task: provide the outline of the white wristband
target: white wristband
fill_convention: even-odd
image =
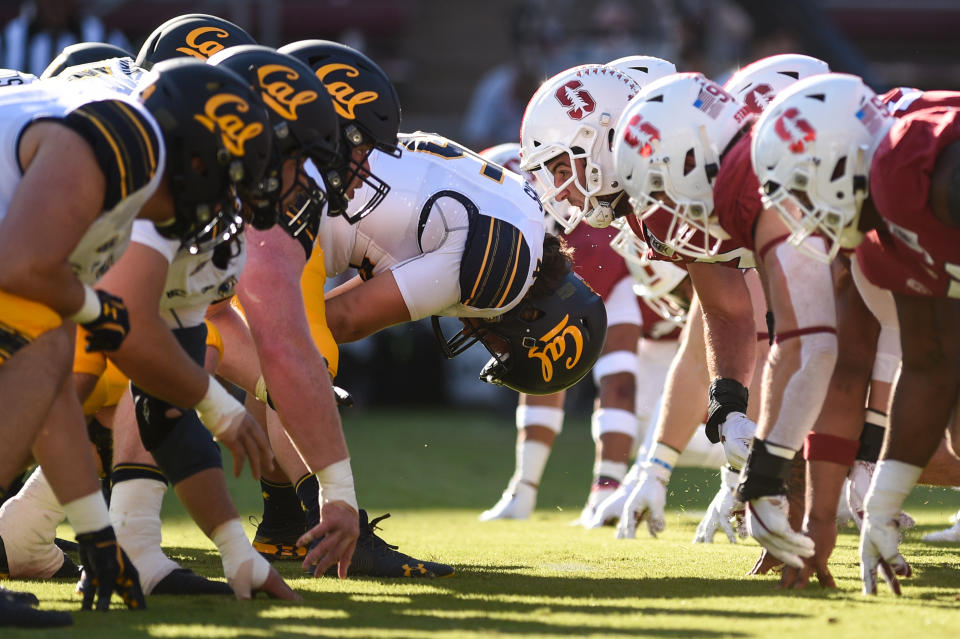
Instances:
[[[343,501],[359,512],[359,509],[355,492],[354,483],[349,457],[332,464],[315,473],[320,485],[320,495],[321,505],[334,501]]]
[[[218,382],[210,375],[206,395],[193,407],[202,423],[216,438],[232,426],[238,416],[242,415],[245,411],[244,407]]]
[[[92,321],[96,319],[100,316],[101,308],[100,300],[95,290],[87,284],[83,284],[84,292],[84,299],[82,305],[78,311],[68,318],[78,324],[84,324]]]

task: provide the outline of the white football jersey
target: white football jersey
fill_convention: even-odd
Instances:
[[[179,240],[170,240],[160,236],[152,222],[138,219],[133,226],[132,241],[152,248],[164,256],[169,264],[164,291],[159,304],[160,314],[171,328],[188,328],[203,323],[206,309],[210,304],[232,296],[246,260],[245,239],[243,234],[238,234],[233,257],[229,261],[225,270],[214,265],[212,259],[213,249],[192,255],[187,249],[183,249]]]
[[[27,126],[40,119],[62,119],[81,107],[98,102],[121,102],[125,108],[139,115],[138,121],[153,127],[149,132],[156,147],[153,158],[155,170],[149,180],[135,190],[128,192],[108,210],[103,211],[86,232],[70,256],[69,260],[78,279],[87,284],[95,283],[118,258],[128,244],[134,219],[142,206],[159,185],[163,171],[157,168],[165,165],[165,152],[162,136],[153,118],[140,103],[111,90],[92,87],[88,90],[76,91],[64,90],[64,83],[41,81],[18,87],[9,87],[0,92],[0,219],[4,218],[21,177],[17,148],[20,136]]]
[[[147,72],[136,64],[132,58],[126,57],[121,57],[68,67],[56,76],[52,80],[73,82],[94,79],[104,86],[129,94],[133,93],[137,88],[142,76]]]
[[[324,252],[327,275],[331,278],[352,266],[365,279],[391,269],[413,320],[433,315],[468,317],[494,317],[517,305],[531,285],[542,254],[545,218],[536,193],[521,177],[438,135],[419,133],[400,135],[403,151],[400,159],[374,151],[370,158],[371,172],[391,186],[386,198],[357,224],[351,225],[341,216],[326,219],[319,238]],[[365,187],[354,196],[349,207],[356,211],[370,196]]]

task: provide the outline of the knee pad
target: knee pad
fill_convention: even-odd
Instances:
[[[591,434],[595,442],[599,442],[601,435],[609,433],[618,433],[626,435],[632,438],[637,438],[638,422],[637,417],[632,413],[626,410],[611,408],[601,408],[593,412],[591,419]]]
[[[180,481],[204,470],[222,467],[221,453],[211,434],[202,424],[194,411],[187,411],[177,420],[164,438],[152,448],[143,442],[171,484],[175,485]]]
[[[601,379],[606,376],[618,373],[628,373],[636,376],[639,369],[639,359],[636,352],[626,351],[616,351],[599,356],[592,370],[594,382],[599,385]]]
[[[564,410],[561,408],[542,406],[518,405],[516,412],[516,425],[519,431],[528,426],[542,426],[547,428],[558,434],[562,431],[562,427],[564,418]]]

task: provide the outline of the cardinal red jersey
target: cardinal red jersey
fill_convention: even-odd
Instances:
[[[676,323],[664,319],[641,298],[638,297],[638,301],[642,320],[642,326],[643,338],[652,340],[665,341],[675,340],[679,339],[682,327]]]
[[[947,226],[935,218],[929,206],[930,177],[937,158],[944,148],[960,139],[960,108],[937,107],[912,112],[900,118],[878,148],[872,162],[870,177],[871,198],[887,225],[893,244],[879,233],[877,240],[865,249],[861,262],[864,272],[873,283],[899,293],[914,295],[960,297],[960,229]],[[875,264],[881,256],[892,264]]]
[[[593,228],[586,224],[579,224],[565,237],[566,243],[574,248],[574,269],[590,286],[599,295],[606,301],[614,286],[625,277],[629,277],[630,273],[623,258],[611,248],[610,243],[619,230],[613,227],[602,229]]]
[[[888,106],[895,117],[899,117],[920,110],[940,106],[960,108],[960,92],[954,91],[921,91],[917,89],[902,87],[898,87],[891,90],[881,96],[881,101]]]
[[[731,242],[755,252],[754,231],[757,219],[763,208],[760,192],[760,185],[751,165],[752,134],[742,136],[725,155],[714,184],[714,212],[721,226],[731,237]]]

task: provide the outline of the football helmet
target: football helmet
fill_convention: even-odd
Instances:
[[[112,58],[133,58],[132,54],[117,46],[108,43],[96,42],[84,42],[70,45],[64,48],[60,53],[44,70],[40,75],[40,79],[46,79],[56,76],[69,67],[96,62]]]
[[[145,69],[150,69],[160,61],[188,56],[203,61],[227,47],[256,43],[253,37],[238,25],[219,17],[207,14],[184,14],[170,19],[159,26],[147,37],[136,58],[136,64]]]
[[[709,258],[717,255],[723,242],[730,238],[713,217],[713,181],[717,174],[721,155],[743,132],[749,113],[735,98],[700,73],[678,73],[664,78],[647,86],[620,116],[613,148],[616,169],[623,181],[623,187],[631,197],[637,216],[663,215],[664,210],[672,215],[665,233],[659,239],[678,253],[696,259]]]
[[[778,93],[795,82],[810,76],[830,72],[828,64],[822,60],[801,54],[781,54],[763,58],[747,65],[732,75],[724,85],[724,89],[757,116],[769,105]]]
[[[391,187],[364,167],[366,158],[374,149],[398,158],[401,153],[397,138],[401,115],[399,99],[393,84],[380,67],[364,54],[346,45],[324,40],[304,40],[285,45],[277,50],[299,59],[311,68],[327,89],[334,109],[340,121],[341,139],[341,154],[344,168],[340,187],[336,188],[329,184],[330,215],[344,215],[350,223],[356,223],[377,207]],[[371,198],[351,214],[347,210],[347,191],[356,180],[360,180],[371,191]],[[358,162],[353,153],[358,146],[367,149],[364,159]]]
[[[225,68],[215,67],[190,57],[157,63],[152,72],[146,75],[139,97],[159,125],[166,147],[166,176],[174,202],[175,218],[171,223],[158,227],[158,232],[169,238],[178,238],[194,253],[228,240],[239,231],[242,222],[237,190],[262,191],[261,181],[272,158],[272,130],[268,112],[246,80]]]
[[[874,151],[895,121],[878,96],[858,76],[830,73],[817,75],[798,82],[784,90],[760,117],[754,129],[751,153],[753,166],[760,183],[764,206],[776,210],[791,231],[789,241],[810,256],[823,262],[830,262],[840,249],[856,247],[863,237],[858,227],[861,204],[869,194],[868,178]],[[826,244],[825,251],[804,241],[811,234],[821,235]]]
[[[241,45],[228,48],[210,57],[207,63],[229,69],[246,79],[267,108],[274,135],[274,158],[263,181],[263,191],[251,194],[245,198],[253,210],[252,225],[258,229],[268,228],[275,223],[280,204],[299,188],[308,200],[298,203],[307,215],[319,215],[326,197],[324,191],[303,169],[304,160],[308,158],[320,169],[339,165],[339,126],[331,103],[326,98],[325,88],[310,68],[297,59],[262,45]],[[295,179],[286,189],[282,189],[282,169],[285,158],[296,161]],[[338,185],[339,175],[333,169],[327,181]]]
[[[634,55],[622,57],[606,63],[606,65],[617,69],[627,74],[641,87],[661,78],[677,72],[676,66],[671,62],[654,56]]]
[[[629,75],[606,65],[591,64],[574,67],[554,76],[543,83],[528,103],[521,125],[520,169],[535,174],[544,209],[556,219],[565,232],[570,233],[583,219],[592,226],[603,227],[612,223],[615,203],[611,197],[621,193],[623,188],[614,168],[611,144],[617,119],[632,97],[639,92],[640,87]],[[545,165],[565,153],[571,168],[576,168],[578,159],[585,162],[585,183],[581,182],[576,171],[559,185]],[[568,202],[556,200],[557,194],[573,186],[585,197],[583,208],[570,206]]]
[[[32,83],[39,79],[35,75],[28,73],[10,69],[0,68],[0,88],[11,86],[18,86]]]
[[[581,379],[591,370],[603,347],[606,333],[606,313],[602,298],[589,287],[577,274],[570,269],[557,286],[545,296],[534,297],[529,294],[515,307],[503,315],[490,319],[463,318],[465,328],[448,340],[444,337],[437,316],[432,318],[435,334],[447,358],[457,356],[479,340],[493,356],[481,370],[480,379],[489,383],[505,386],[519,392],[536,395],[552,394],[570,387]]]

